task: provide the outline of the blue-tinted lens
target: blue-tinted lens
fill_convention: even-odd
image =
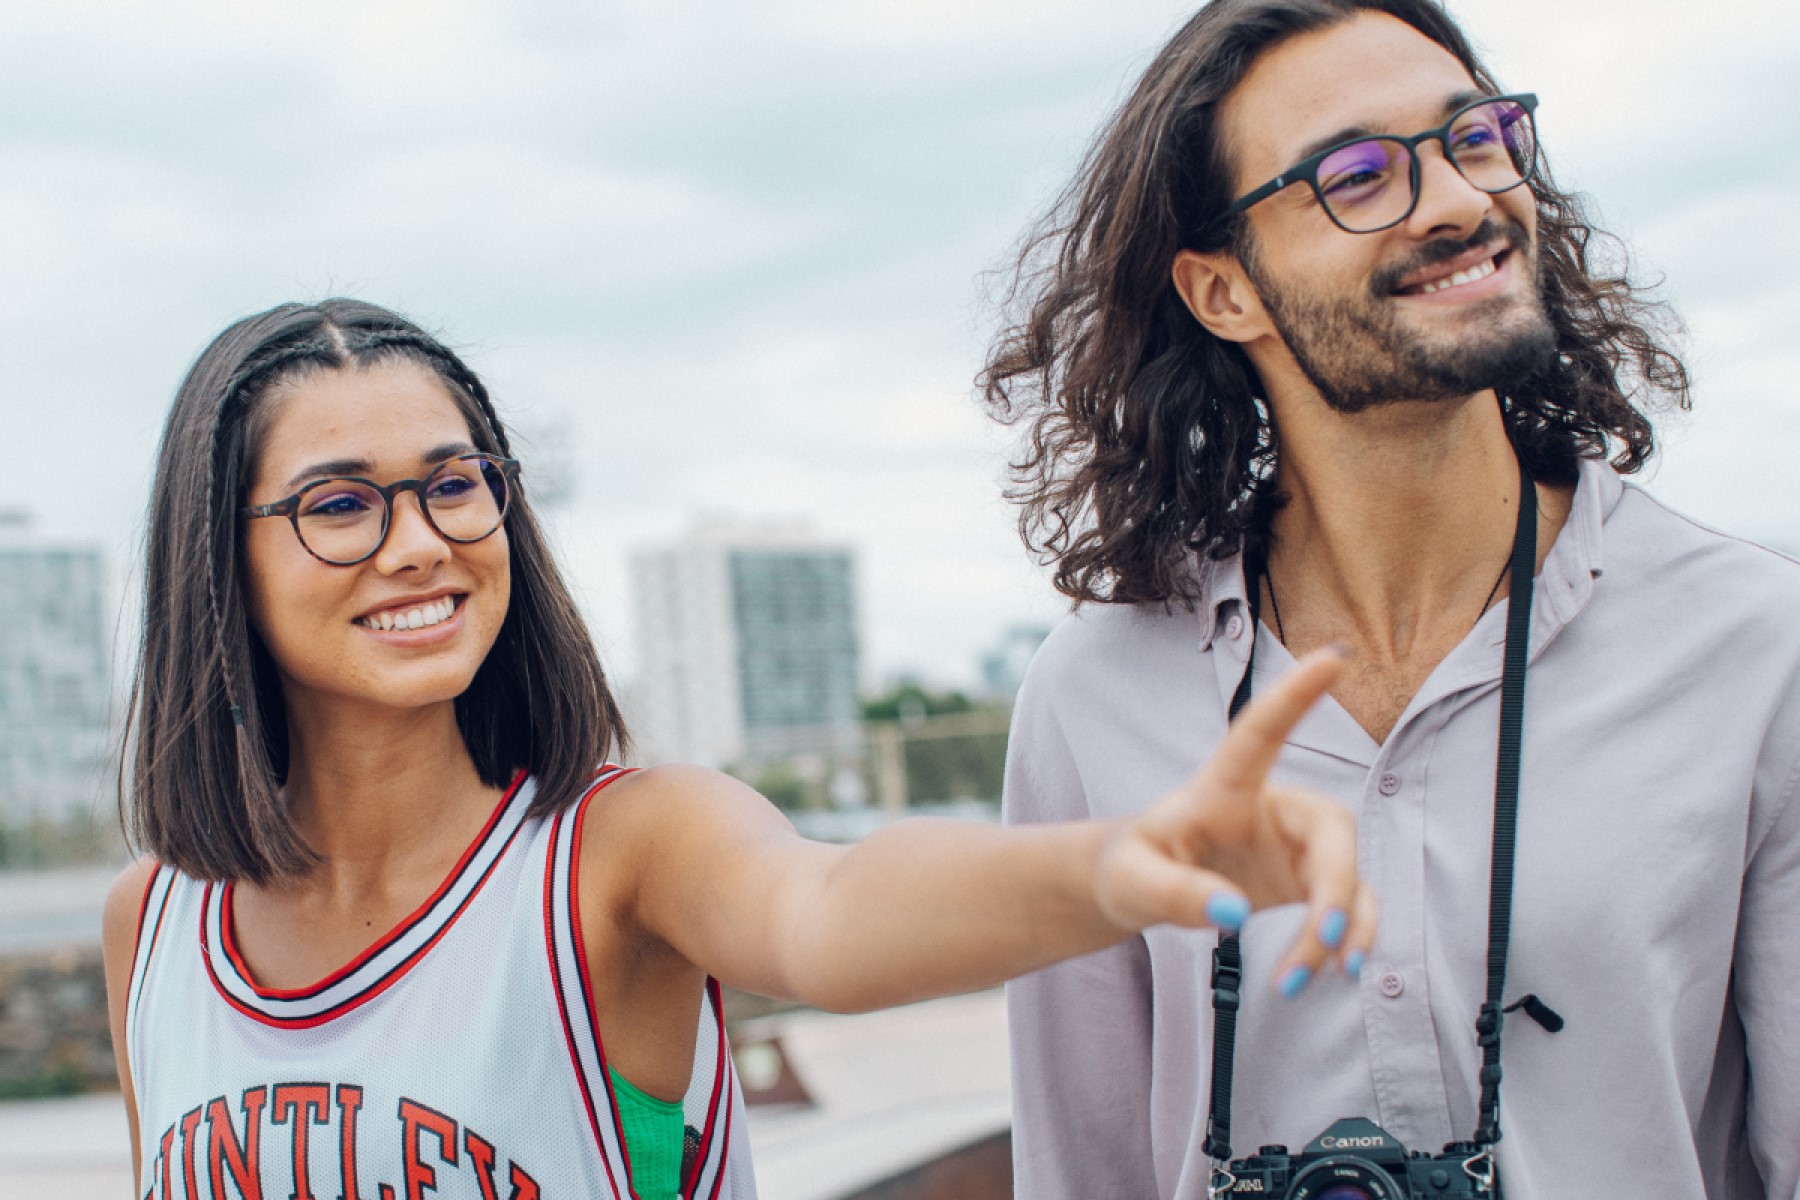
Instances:
[[[432,473],[427,482],[426,499],[433,522],[444,535],[458,541],[474,541],[486,536],[499,526],[508,501],[505,476],[497,464],[486,458],[471,456],[447,462]]]
[[[1405,143],[1385,138],[1370,138],[1337,148],[1320,163],[1317,172],[1319,192],[1332,215],[1345,227],[1355,230],[1377,229],[1398,219],[1411,200],[1411,154]]]
[[[1492,192],[1502,191],[1518,184],[1530,170],[1536,153],[1534,133],[1530,116],[1522,106],[1512,101],[1498,100],[1471,107],[1458,115],[1451,127],[1447,149],[1457,168],[1476,187]]]
[[[305,488],[300,495],[295,526],[303,544],[316,555],[330,562],[352,562],[369,554],[380,541],[387,509],[381,494],[366,484],[351,479],[327,479]]]

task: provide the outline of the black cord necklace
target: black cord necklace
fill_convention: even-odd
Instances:
[[[1285,646],[1287,642],[1272,577],[1269,572],[1265,561],[1260,575],[1262,584],[1267,588],[1270,604],[1271,614],[1275,622],[1277,638]],[[1509,574],[1511,567],[1511,555],[1498,574],[1478,613],[1477,622],[1489,609],[1497,596],[1499,588]]]

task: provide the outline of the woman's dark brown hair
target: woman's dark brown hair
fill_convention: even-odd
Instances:
[[[1023,244],[1007,301],[1016,316],[996,339],[978,383],[991,415],[1026,429],[1009,496],[1022,503],[1020,528],[1028,547],[1056,564],[1055,586],[1078,602],[1191,602],[1196,596],[1193,556],[1229,557],[1256,533],[1270,506],[1277,442],[1253,368],[1240,347],[1213,337],[1196,322],[1173,287],[1170,268],[1179,249],[1244,248],[1244,222],[1215,223],[1231,201],[1231,175],[1215,114],[1259,53],[1290,37],[1372,10],[1402,19],[1454,55],[1483,89],[1501,91],[1446,12],[1432,0],[1214,0],[1193,17],[1158,55],[1085,157],[1078,175]],[[1555,333],[1557,355],[1504,400],[1511,435],[1527,467],[1543,482],[1571,481],[1580,458],[1606,456],[1622,471],[1637,471],[1655,452],[1648,402],[1688,406],[1688,371],[1667,343],[1674,319],[1628,280],[1619,243],[1593,228],[1579,196],[1560,192],[1542,162],[1531,186],[1537,206],[1542,291]],[[1589,257],[1596,237],[1609,251],[1610,268]]]
[[[132,687],[119,797],[128,835],[144,851],[198,879],[259,881],[303,871],[317,859],[291,820],[280,791],[288,767],[288,730],[281,688],[270,656],[247,621],[240,552],[240,517],[267,395],[309,372],[360,368],[398,358],[433,371],[461,410],[478,450],[508,456],[508,439],[482,382],[452,351],[403,316],[348,298],[312,305],[287,304],[241,320],[221,333],[197,358],[176,394],[160,446],[148,522],[141,650]],[[504,520],[510,548],[511,599],[494,645],[455,707],[459,727],[482,781],[498,788],[522,768],[536,776],[533,815],[556,811],[576,799],[595,768],[627,735],[587,630],[529,505],[529,470]]]

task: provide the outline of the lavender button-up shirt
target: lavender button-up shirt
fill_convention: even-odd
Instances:
[[[1535,588],[1507,1002],[1533,992],[1567,1019],[1556,1035],[1514,1012],[1505,1026],[1500,1175],[1509,1198],[1800,1199],[1800,564],[1691,523],[1591,461]],[[1492,813],[1505,608],[1501,603],[1437,667],[1382,745],[1328,698],[1300,723],[1274,777],[1336,797],[1358,815],[1361,868],[1383,906],[1380,936],[1359,981],[1321,976],[1293,1001],[1278,996],[1269,973],[1304,915],[1299,905],[1254,913],[1242,932],[1246,975],[1236,1052],[1233,1152],[1242,1157],[1271,1142],[1299,1149],[1341,1116],[1369,1117],[1412,1148],[1434,1152],[1476,1128],[1479,1057],[1473,1024],[1484,993]],[[1210,1087],[1210,933],[1158,927],[1120,946],[1037,973],[1010,986],[1017,1193],[1021,1200],[1204,1197],[1209,1163],[1202,1148]],[[1196,609],[1089,605],[1062,622],[1034,660],[1016,709],[1006,780],[1007,820],[1018,823],[1134,813],[1177,786],[1216,746],[1255,635],[1258,686],[1293,664],[1271,633],[1250,628],[1240,562],[1202,565],[1203,599]]]

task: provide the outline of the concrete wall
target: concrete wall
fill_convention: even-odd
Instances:
[[[0,1097],[59,1094],[118,1084],[108,1025],[102,957],[98,945],[9,954],[0,958]]]

